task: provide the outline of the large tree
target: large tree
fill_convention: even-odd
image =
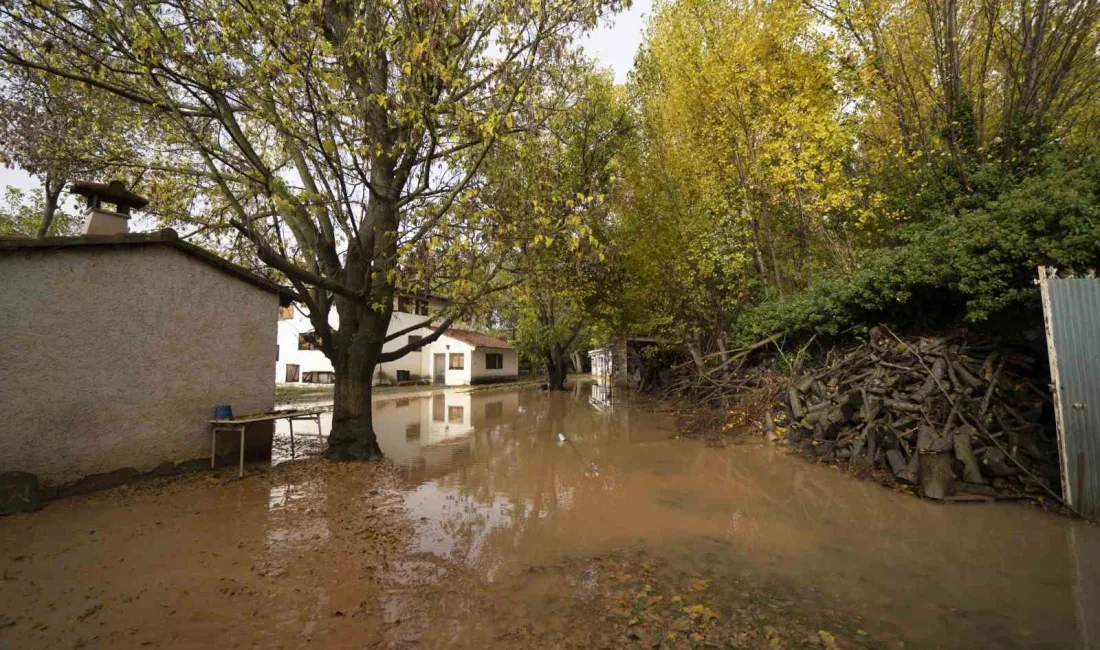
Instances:
[[[698,361],[710,350],[722,351],[730,324],[743,304],[799,289],[826,267],[851,267],[850,225],[868,213],[861,182],[850,173],[855,151],[855,116],[833,84],[838,71],[831,55],[832,39],[818,28],[813,13],[799,0],[677,0],[658,4],[636,63],[631,87],[640,118],[642,138],[638,156],[629,159],[616,236],[621,252],[616,259],[624,267],[624,308],[646,329],[672,344],[685,346]]]
[[[69,180],[92,180],[107,173],[112,161],[132,160],[133,145],[140,140],[140,112],[126,103],[111,97],[95,97],[86,85],[31,69],[0,63],[0,163],[19,167],[36,178],[41,184],[40,197],[35,198],[40,212],[34,219],[38,227],[27,235],[42,237],[50,233],[62,202],[62,193]],[[55,232],[66,233],[62,227]]]
[[[362,458],[381,454],[372,428],[370,386],[376,364],[398,358],[438,338],[449,324],[483,294],[499,288],[505,254],[495,236],[507,226],[452,208],[471,189],[482,162],[498,139],[521,127],[529,94],[567,53],[570,39],[618,0],[317,0],[289,3],[266,0],[106,0],[90,3],[61,0],[8,0],[0,6],[0,59],[8,63],[78,81],[159,112],[170,153],[148,162],[152,168],[188,177],[206,189],[213,213],[228,213],[230,225],[251,242],[259,259],[285,276],[307,308],[320,346],[333,363],[336,377],[333,426],[329,441],[329,458]],[[454,307],[435,321],[430,336],[386,352],[382,345],[403,333],[387,333],[398,285],[404,292],[446,292]],[[339,328],[330,328],[327,315],[334,307],[339,317]]]
[[[584,341],[583,333],[597,321],[606,294],[613,290],[605,253],[611,218],[608,198],[621,178],[619,157],[633,137],[633,122],[621,88],[614,85],[609,72],[596,72],[586,63],[564,71],[546,91],[544,103],[563,108],[547,116],[540,128],[532,129],[499,148],[485,163],[484,189],[471,206],[503,220],[516,221],[520,215],[526,215],[515,246],[515,268],[525,281],[510,290],[508,315],[515,326],[517,343],[527,356],[546,368],[549,388],[563,391],[571,354]]]
[[[79,225],[79,218],[58,207],[49,208],[45,206],[50,200],[45,189],[28,191],[8,185],[0,199],[0,235],[13,235],[25,237],[41,236],[48,231],[61,235],[75,235]],[[52,229],[43,223],[48,218],[52,223]]]

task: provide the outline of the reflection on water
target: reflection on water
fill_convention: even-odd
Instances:
[[[866,615],[868,627],[922,647],[1087,647],[1098,641],[1100,533],[1095,527],[1046,514],[1034,508],[1008,504],[951,506],[921,501],[761,447],[710,448],[673,438],[676,429],[671,419],[639,409],[597,383],[570,394],[507,390],[438,393],[375,402],[376,431],[383,451],[403,472],[402,504],[416,531],[411,550],[429,583],[458,569],[492,582],[565,557],[586,557],[637,546],[685,571],[718,573],[732,580],[777,580],[825,607],[836,605]],[[272,494],[273,504],[289,496]],[[305,535],[325,535],[319,527]],[[403,611],[394,600],[391,613]]]
[[[595,637],[616,619],[621,629],[653,612],[617,614],[624,591],[634,603],[665,597],[671,624],[689,608],[671,605],[674,594],[712,608],[751,631],[763,629],[757,612],[775,607],[772,623],[802,618],[828,626],[847,615],[858,616],[840,647],[858,647],[857,629],[868,647],[1022,648],[1090,648],[1100,640],[1100,529],[1014,504],[950,506],[925,502],[761,446],[713,448],[673,438],[674,422],[633,405],[628,396],[586,386],[568,394],[510,390],[440,392],[378,399],[375,412],[380,444],[398,471],[380,463],[297,463],[237,480],[235,471],[205,472],[52,503],[41,512],[1,519],[0,647],[207,647],[213,638],[226,647],[623,647],[625,637]],[[277,437],[283,458],[319,450],[322,437],[302,422],[291,446],[286,428]],[[761,635],[739,646],[768,645]],[[788,647],[800,647],[801,637],[788,637]]]
[[[612,387],[610,383],[604,380],[589,384],[589,401],[592,405],[601,410],[609,410],[613,408],[612,395]]]

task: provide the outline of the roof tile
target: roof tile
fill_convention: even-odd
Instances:
[[[506,341],[489,335],[469,330],[454,328],[450,328],[446,330],[445,335],[468,344],[476,348],[483,347],[501,349],[512,349],[512,345]]]

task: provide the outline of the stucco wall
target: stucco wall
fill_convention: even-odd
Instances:
[[[471,346],[463,342],[444,335],[424,348],[424,354],[429,372],[427,376],[432,377],[434,372],[434,354],[445,354],[444,366],[445,370],[445,385],[452,386],[467,385],[471,384]],[[450,354],[463,354],[465,357],[462,369],[450,369]]]
[[[516,351],[511,349],[497,349],[485,347],[477,347],[472,354],[472,362],[471,377],[473,382],[518,377],[518,355]],[[486,364],[486,354],[501,354],[503,363],[501,369],[487,369]]]
[[[475,348],[464,342],[445,335],[424,349],[425,376],[431,377],[434,354],[447,354],[445,366],[445,384],[449,386],[468,385],[475,383],[515,377],[518,375],[518,355],[515,350],[480,347]],[[498,353],[503,355],[503,368],[490,370],[486,368],[485,354]],[[464,368],[460,370],[449,369],[449,355],[453,353],[460,353],[465,355]]]
[[[272,374],[276,356],[277,297],[168,247],[132,247],[23,251],[0,255],[0,350],[5,372],[0,373],[0,401],[6,426],[0,433],[0,470],[33,471],[46,484],[63,484],[89,475],[126,467],[149,470],[165,460],[175,462],[209,456],[210,434],[206,422],[216,404],[230,404],[237,414],[272,410],[275,396]],[[227,435],[221,445],[234,448]]]

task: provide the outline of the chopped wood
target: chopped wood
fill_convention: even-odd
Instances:
[[[740,349],[702,355],[702,368],[690,360],[667,364],[655,383],[662,396],[722,415],[726,431],[753,429],[829,464],[840,461],[881,478],[914,485],[922,496],[946,501],[1031,498],[1046,494],[1060,501],[1056,439],[1049,392],[1042,377],[1032,377],[1040,365],[1032,356],[993,340],[962,331],[931,337],[900,337],[883,324],[871,329],[868,343],[847,348],[825,347],[815,361],[798,362],[802,374],[784,378],[776,370],[775,356],[782,357],[784,367],[792,367],[774,336]]]
[[[916,485],[925,497],[952,501],[1019,498],[1044,492],[1057,498],[1057,480],[1044,479],[1057,464],[1052,423],[1042,421],[1043,404],[1051,397],[1028,378],[1013,374],[1013,369],[1034,366],[1012,363],[1016,358],[1031,358],[963,333],[933,338],[900,338],[884,325],[872,329],[869,343],[829,356],[824,365],[791,382],[786,392],[792,430],[812,431],[818,441],[830,441],[830,448],[815,447],[815,455],[825,461],[843,460],[889,471],[897,481]]]

